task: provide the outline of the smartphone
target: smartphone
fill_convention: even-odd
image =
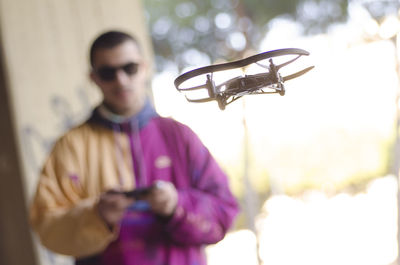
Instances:
[[[133,190],[129,191],[122,192],[125,196],[133,198],[137,200],[142,198],[148,194],[149,194],[151,190],[153,187],[151,186],[149,187],[147,187],[137,188]]]

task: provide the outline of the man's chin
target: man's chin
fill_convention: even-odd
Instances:
[[[123,116],[127,116],[125,117],[131,116],[135,114],[136,114],[137,111],[136,111],[134,106],[130,105],[131,106],[119,106],[118,110],[117,108],[117,112],[116,114]]]

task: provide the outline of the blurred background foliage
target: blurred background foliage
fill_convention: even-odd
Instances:
[[[176,65],[181,69],[190,66],[197,66],[223,59],[232,60],[242,57],[245,51],[257,49],[261,40],[269,30],[269,22],[278,17],[285,17],[300,24],[305,34],[314,34],[323,32],[334,23],[346,22],[347,16],[348,0],[293,0],[277,1],[269,0],[265,1],[245,0],[215,0],[196,1],[174,0],[170,1],[160,0],[144,1],[147,12],[151,34],[157,57],[156,65],[160,71],[172,63]],[[202,56],[206,58],[204,62],[192,59]],[[381,11],[383,7],[377,7]]]

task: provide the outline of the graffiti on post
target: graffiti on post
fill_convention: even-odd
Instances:
[[[56,139],[55,138],[63,133],[75,125],[90,113],[91,107],[90,101],[85,89],[79,87],[76,92],[80,107],[79,111],[74,111],[68,99],[58,95],[51,96],[49,100],[50,110],[56,117],[56,122],[54,128],[51,133],[54,136],[47,135],[43,132],[41,130],[40,122],[28,124],[22,127],[21,137],[22,135],[22,147],[25,155],[24,158],[29,169],[33,172],[38,173],[41,167],[41,163],[43,156],[47,155]]]

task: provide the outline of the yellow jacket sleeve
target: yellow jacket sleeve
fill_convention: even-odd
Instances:
[[[33,227],[38,234],[43,245],[53,251],[62,254],[77,257],[82,257],[91,255],[102,251],[116,236],[116,232],[111,232],[97,214],[95,207],[94,201],[89,199],[81,202],[73,208],[67,209],[52,210],[45,213],[37,208],[33,207],[31,213],[31,219]]]
[[[64,138],[57,142],[44,166],[38,183],[37,190],[30,209],[30,220],[33,228],[38,234],[42,244],[49,249],[55,252],[76,257],[82,257],[91,255],[102,251],[117,235],[117,229],[111,231],[98,215],[97,208],[97,202],[101,189],[92,189],[91,191],[85,188],[84,153],[76,147],[82,143],[76,145],[72,144],[69,138]],[[77,177],[82,178],[77,181]]]

